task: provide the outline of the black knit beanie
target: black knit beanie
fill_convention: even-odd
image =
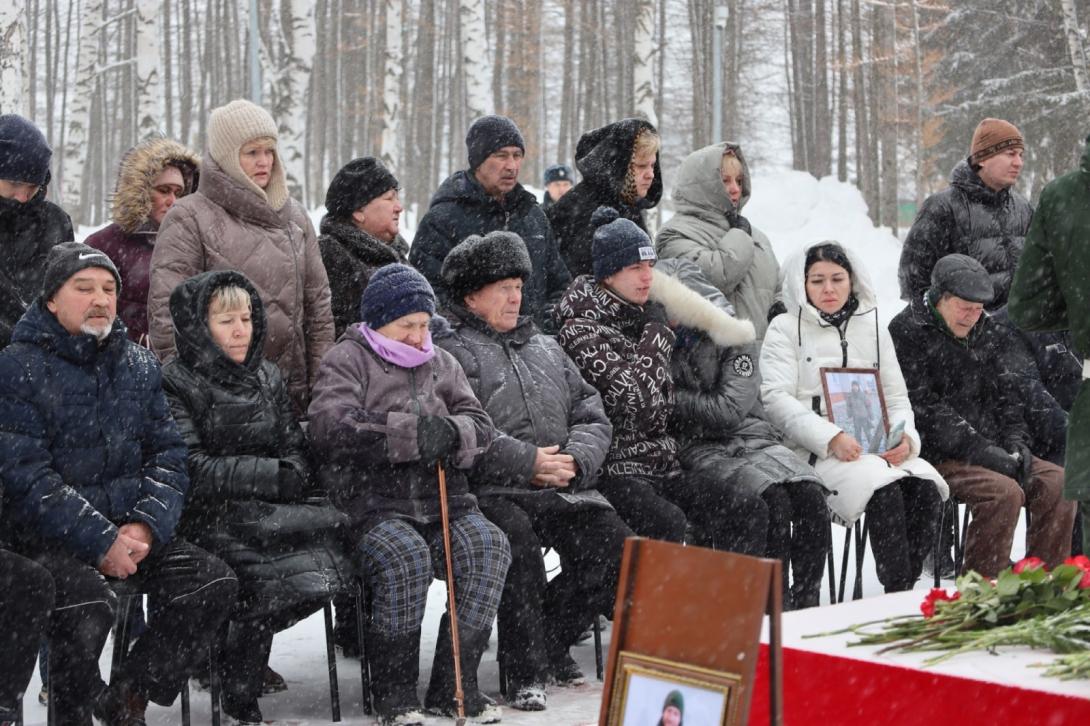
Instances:
[[[443,280],[450,290],[454,299],[460,302],[465,296],[491,283],[501,280],[518,277],[525,281],[532,274],[532,264],[524,242],[517,233],[502,231],[494,231],[482,236],[472,235],[453,248],[443,262],[441,273]]]
[[[616,210],[610,207],[600,206],[592,215],[591,224],[595,229],[592,242],[593,272],[595,278],[601,281],[625,267],[645,260],[656,261],[657,257],[649,236],[631,220],[621,218]]]
[[[399,187],[398,179],[375,157],[361,157],[348,162],[336,173],[327,190],[325,205],[330,217],[340,220],[348,220],[353,212],[389,191]]]
[[[82,243],[74,242],[66,242],[54,246],[48,251],[42,289],[43,300],[49,301],[55,294],[74,274],[83,269],[91,267],[98,267],[108,270],[115,279],[118,295],[122,286],[120,274],[111,258],[101,251]]]
[[[466,142],[470,172],[478,167],[493,153],[502,148],[509,146],[515,146],[525,151],[525,145],[522,134],[514,122],[506,117],[495,115],[488,115],[476,119],[471,125],[466,136]]]
[[[0,115],[0,179],[43,186],[47,183],[52,151],[40,130],[28,120],[15,114]]]
[[[425,312],[435,315],[435,296],[429,283],[418,271],[407,265],[396,263],[383,266],[374,272],[362,294],[360,305],[360,317],[371,329],[376,330],[397,319],[414,313]]]

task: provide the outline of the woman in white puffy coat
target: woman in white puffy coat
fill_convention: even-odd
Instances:
[[[878,319],[876,296],[865,270],[852,253],[834,242],[822,242],[796,254],[784,264],[783,295],[787,311],[773,319],[763,342],[760,365],[763,377],[761,392],[769,420],[785,433],[786,443],[811,464],[833,492],[827,500],[835,522],[851,526],[865,511],[879,578],[888,593],[911,588],[921,573],[923,560],[933,545],[942,503],[950,493],[945,481],[931,465],[919,457],[920,443],[907,391],[890,336]],[[863,453],[863,447],[850,433],[828,420],[820,373],[820,368],[878,368],[891,428],[904,422],[902,442],[882,455]]]

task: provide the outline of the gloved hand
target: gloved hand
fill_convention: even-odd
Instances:
[[[740,229],[747,234],[752,235],[752,228],[750,223],[747,218],[732,210],[725,213],[725,217],[732,228]]]
[[[1018,474],[1015,478],[1023,489],[1027,486],[1032,478],[1033,455],[1028,445],[1020,442],[1012,445],[1012,453],[1016,454],[1019,459]]]
[[[288,461],[280,460],[277,478],[277,489],[279,501],[290,502],[299,500],[303,495],[306,483],[304,478],[298,470]]]
[[[444,416],[427,415],[418,417],[417,438],[420,457],[423,461],[435,461],[452,455],[458,450],[459,442],[459,435],[457,430],[451,422]]]
[[[781,301],[775,301],[770,307],[767,314],[767,319],[769,323],[779,314],[787,312],[786,305]]]
[[[1017,481],[1019,476],[1019,463],[1012,455],[997,445],[989,445],[982,450],[975,452],[970,458],[970,463],[979,465],[1009,477]]]

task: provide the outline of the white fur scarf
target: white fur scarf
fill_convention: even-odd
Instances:
[[[733,317],[697,292],[690,289],[678,279],[655,270],[650,293],[650,299],[664,305],[669,319],[687,327],[703,331],[718,345],[726,347],[746,344],[754,342],[756,338],[754,325],[749,320],[741,320]]]

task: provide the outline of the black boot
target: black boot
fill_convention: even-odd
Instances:
[[[419,678],[420,627],[409,633],[395,636],[385,635],[371,631],[367,633],[367,652],[371,673],[371,687],[375,710],[381,724],[423,724],[424,715],[420,707],[416,689]]]
[[[479,690],[477,678],[477,670],[482,656],[488,645],[490,630],[469,629],[464,627],[459,627],[462,683],[465,714],[473,723],[485,724],[500,722],[503,712],[493,700]],[[454,662],[450,626],[449,614],[444,614],[441,619],[430,681],[425,700],[425,707],[429,713],[452,718],[456,715]]]

